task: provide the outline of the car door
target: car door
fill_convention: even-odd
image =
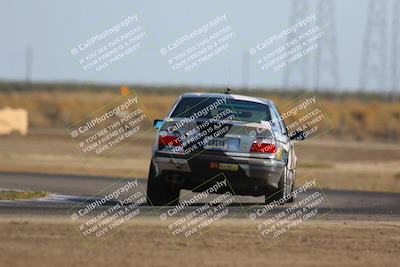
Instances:
[[[280,114],[278,110],[276,110],[281,120],[280,119],[281,126],[284,130],[284,134],[286,135],[287,139],[288,148],[288,152],[287,165],[289,173],[288,174],[289,185],[293,188],[294,187],[295,173],[297,161],[297,158],[295,154],[294,144],[292,140],[291,140],[285,123]]]
[[[290,193],[294,180],[294,164],[293,159],[295,159],[293,154],[294,152],[293,145],[288,135],[287,131],[286,126],[279,113],[275,106],[271,106],[271,116],[272,122],[271,120],[272,129],[274,133],[276,140],[280,143],[281,151],[276,152],[281,154],[278,155],[278,159],[285,161],[286,165],[285,173],[286,179],[285,183],[284,183],[286,194]]]

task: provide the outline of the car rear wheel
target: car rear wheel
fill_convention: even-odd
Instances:
[[[287,170],[285,167],[285,169],[280,180],[279,181],[278,185],[278,189],[269,191],[265,196],[265,203],[267,204],[271,203],[275,201],[280,201],[278,200],[282,199],[287,196],[286,190],[287,182]],[[293,192],[294,187],[294,183],[292,183],[291,191],[289,193]],[[292,200],[294,199],[290,198],[286,200],[290,203],[294,201]],[[282,205],[286,202],[282,202],[281,205]]]
[[[290,192],[291,196],[294,190],[295,186],[294,178],[292,184]],[[291,197],[286,201],[289,203],[294,203],[295,199],[296,198]]]
[[[177,185],[166,182],[162,175],[156,175],[156,172],[152,163],[151,163],[149,171],[147,187],[147,202],[154,206],[177,205],[179,202],[179,197],[180,189]]]

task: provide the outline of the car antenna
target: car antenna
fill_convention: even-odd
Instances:
[[[231,70],[229,66],[228,81],[228,85],[224,93],[227,95],[231,95],[230,94],[231,89],[229,88],[231,79]]]

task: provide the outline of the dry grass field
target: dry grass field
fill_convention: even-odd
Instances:
[[[326,137],[336,138],[347,140],[372,140],[387,141],[390,133],[392,141],[400,142],[400,100],[383,102],[376,97],[366,99],[354,96],[343,97],[340,101],[332,97],[317,96],[333,125],[333,129],[327,133]],[[29,113],[29,123],[31,128],[63,128],[81,119],[85,116],[115,100],[119,95],[118,90],[101,90],[97,92],[93,90],[80,91],[76,90],[66,90],[46,92],[42,91],[34,92],[6,92],[0,93],[0,108],[6,107],[21,108],[27,109]],[[140,101],[151,118],[155,119],[164,117],[182,91],[172,90],[164,90],[138,89],[132,88],[138,95]],[[235,91],[239,94],[252,95],[272,99],[279,108],[292,103],[301,93],[285,96],[274,93],[255,91]]]

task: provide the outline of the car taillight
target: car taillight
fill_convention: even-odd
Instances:
[[[160,133],[158,142],[159,148],[160,149],[165,149],[170,150],[175,152],[179,152],[182,148],[181,147],[182,145],[180,136],[181,136],[179,132],[175,131],[176,132],[169,133],[166,135],[162,135],[164,134]],[[162,132],[165,133],[165,132],[166,131]]]
[[[276,151],[277,150],[275,145],[270,143],[266,143],[254,141],[254,142],[251,147],[250,152],[253,153],[275,153]]]
[[[172,147],[179,146],[182,144],[177,136],[160,136],[159,139],[159,143],[158,141],[159,146],[168,146]]]

